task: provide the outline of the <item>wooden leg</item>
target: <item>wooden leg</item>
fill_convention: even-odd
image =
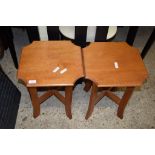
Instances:
[[[33,87],[29,87],[28,90],[32,101],[33,109],[33,117],[35,118],[40,115],[40,104],[39,99],[37,93],[37,88]]]
[[[65,105],[66,115],[70,118],[68,119],[72,119],[71,104],[72,106],[72,95],[73,87],[71,86],[66,86],[65,91]]]
[[[94,109],[94,106],[97,95],[97,87],[95,83],[93,83],[92,88],[90,99],[89,104],[88,110],[86,115],[85,119],[88,119],[91,115]]]
[[[87,93],[89,91],[92,85],[92,82],[88,80],[86,80],[85,83],[85,85],[84,89]]]
[[[117,116],[122,119],[123,117],[124,110],[128,102],[128,101],[130,98],[133,92],[134,88],[135,87],[127,87],[125,92],[119,104],[118,111],[117,112]]]

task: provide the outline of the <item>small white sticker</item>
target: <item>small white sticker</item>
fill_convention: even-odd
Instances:
[[[29,80],[28,83],[31,84],[36,84],[36,80]]]
[[[119,68],[118,63],[119,62],[114,62],[114,66],[117,70]]]
[[[67,70],[67,68],[65,68],[59,72],[61,73],[59,74],[62,74],[66,72]]]
[[[58,71],[60,68],[61,67],[56,67],[53,71],[54,73]]]

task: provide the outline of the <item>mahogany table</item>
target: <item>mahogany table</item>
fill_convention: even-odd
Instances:
[[[71,120],[72,116],[71,110],[72,94],[74,84],[77,80],[78,79],[84,76],[83,71],[83,67],[80,47],[76,46],[69,41],[34,41],[33,43],[23,48],[20,60],[18,72],[18,79],[22,81],[28,89],[29,93],[31,97],[33,108],[33,116],[36,118],[40,113],[40,104],[51,96],[54,95],[65,105],[66,114]],[[43,95],[38,97],[37,90],[38,87],[47,87],[50,89]],[[56,88],[63,87],[61,86],[65,87],[65,97],[60,94]]]
[[[94,105],[98,103],[104,96],[106,96],[113,100],[118,106],[117,116],[121,118],[122,120],[123,116],[123,113],[128,101],[131,96],[135,86],[141,86],[145,79],[147,78],[148,74],[143,62],[140,56],[138,49],[135,48],[128,45],[127,43],[123,42],[94,42],[96,43],[92,43],[87,47],[83,49],[84,67],[85,78],[90,80],[93,81],[90,99],[89,103],[89,107],[85,118],[88,119],[91,115],[93,111],[94,107]],[[126,89],[122,98],[123,99],[121,99],[110,91],[114,87],[126,87]],[[99,95],[98,90],[98,89],[104,87],[108,89],[102,91]],[[87,83],[85,90],[88,91],[90,87],[90,83]]]

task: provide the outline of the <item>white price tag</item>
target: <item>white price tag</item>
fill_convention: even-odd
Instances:
[[[62,74],[66,72],[67,70],[67,68],[65,68],[59,72],[61,73],[59,74]]]
[[[119,62],[114,62],[114,66],[117,70],[119,68],[118,63]]]
[[[60,68],[61,67],[56,67],[53,71],[54,73],[58,71]]]
[[[36,84],[36,80],[29,80],[28,83],[31,84]]]

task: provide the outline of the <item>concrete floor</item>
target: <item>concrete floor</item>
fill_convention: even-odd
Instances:
[[[74,119],[70,120],[66,117],[64,107],[54,96],[50,98],[41,105],[41,114],[38,118],[34,119],[32,116],[32,107],[29,95],[26,88],[22,84],[18,83],[16,76],[17,71],[14,67],[9,51],[9,50],[5,51],[4,58],[0,62],[5,72],[19,89],[22,95],[16,123],[16,128],[98,128],[155,128],[155,60],[155,44],[153,44],[147,56],[145,57],[144,62],[147,68],[149,73],[149,77],[142,87],[140,89],[136,89],[127,106],[125,110],[124,116],[123,120],[119,119],[116,115],[117,106],[111,101],[107,98],[102,99],[95,107],[93,114],[87,122],[84,118],[87,110],[90,94],[90,92],[87,93],[83,91],[84,83],[77,85],[73,93],[73,104],[72,108],[73,118]],[[25,31],[14,29],[15,38],[14,42],[15,42],[17,54],[19,59],[21,52],[21,48],[26,45],[29,44],[27,36]],[[133,45],[141,50],[141,51],[146,41],[152,30],[152,28],[141,27],[138,33],[135,41]],[[128,28],[118,29],[118,34],[115,39],[115,41],[122,41],[125,39],[126,35]],[[117,91],[116,94],[122,96],[122,91]]]

